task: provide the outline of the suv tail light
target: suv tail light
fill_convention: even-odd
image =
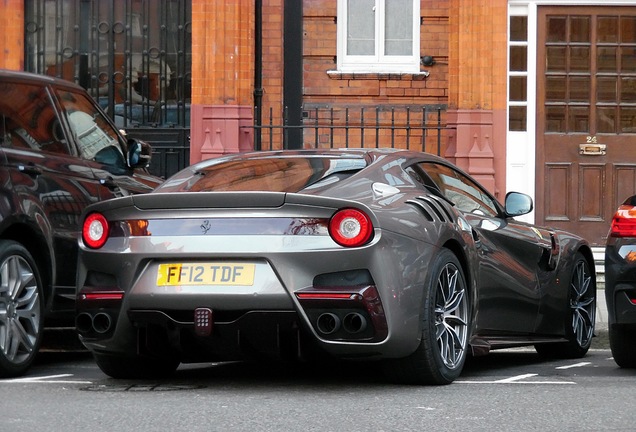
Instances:
[[[371,238],[373,231],[373,226],[369,217],[363,212],[359,210],[351,208],[338,210],[332,217],[329,223],[329,233],[333,240],[341,246],[350,247],[357,247],[363,245]]]
[[[87,246],[94,249],[98,249],[102,247],[108,239],[109,231],[109,227],[108,222],[102,214],[98,213],[91,213],[85,218],[82,230],[82,239]]]
[[[629,205],[621,205],[613,217],[610,230],[610,237],[636,237],[636,207]]]

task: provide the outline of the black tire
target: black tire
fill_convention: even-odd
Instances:
[[[544,357],[570,359],[580,358],[586,355],[590,347],[594,334],[596,306],[596,285],[588,262],[580,252],[576,255],[568,289],[568,311],[566,315],[565,328],[567,342],[551,343],[535,345],[537,352]]]
[[[636,368],[636,350],[633,349],[636,344],[636,328],[617,325],[612,325],[609,329],[609,338],[611,351],[616,364],[622,368]]]
[[[0,377],[13,377],[22,375],[29,369],[36,357],[42,341],[44,304],[43,289],[40,273],[34,260],[29,252],[20,244],[14,241],[2,240],[0,244],[0,311],[0,367]]]
[[[430,282],[424,293],[424,304],[422,316],[422,336],[420,344],[414,353],[404,358],[387,361],[385,365],[385,374],[393,380],[402,383],[443,385],[452,383],[461,373],[467,356],[470,327],[470,298],[461,265],[455,255],[449,249],[442,249],[430,267]]]
[[[113,378],[122,379],[157,379],[169,377],[175,372],[180,363],[179,361],[171,357],[165,358],[160,358],[136,356],[121,356],[93,353],[94,358],[99,368],[107,375]]]

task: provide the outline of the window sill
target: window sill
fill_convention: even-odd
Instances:
[[[369,71],[365,72],[359,72],[355,71],[347,72],[333,70],[327,71],[328,77],[335,80],[413,80],[413,81],[426,79],[431,74],[427,71],[422,71],[415,73],[385,72],[373,72]]]

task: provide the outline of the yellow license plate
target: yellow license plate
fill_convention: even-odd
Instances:
[[[206,263],[178,263],[160,264],[158,268],[157,281],[157,286],[201,285],[253,285],[254,281],[255,268],[255,264],[245,263],[217,262],[208,262]]]

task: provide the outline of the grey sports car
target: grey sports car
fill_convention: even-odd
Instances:
[[[425,153],[385,149],[348,149],[259,152],[233,155],[200,162],[174,175],[150,194],[118,198],[89,206],[85,212],[79,264],[76,326],[82,340],[103,372],[115,378],[160,377],[174,372],[180,363],[257,359],[308,360],[319,358],[377,361],[392,380],[411,383],[449,384],[459,376],[468,355],[484,355],[492,349],[530,345],[543,355],[575,358],[586,355],[594,333],[596,288],[592,253],[587,241],[572,234],[516,221],[514,217],[533,211],[531,197],[516,192],[507,193],[504,206],[474,180],[444,159]]]

